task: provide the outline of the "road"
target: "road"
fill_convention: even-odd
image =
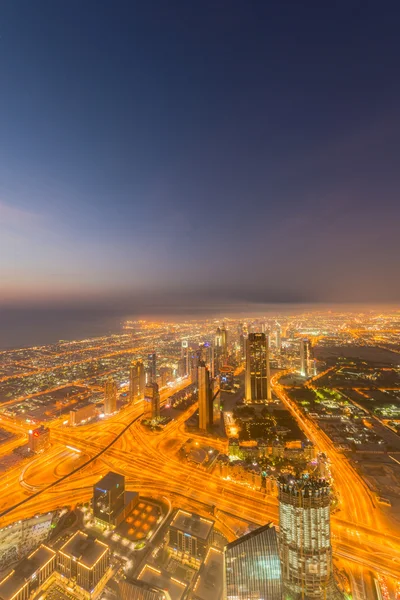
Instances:
[[[269,521],[278,522],[278,505],[276,499],[263,493],[220,478],[188,463],[180,461],[175,452],[171,452],[171,439],[176,440],[176,448],[190,436],[184,431],[184,422],[197,406],[190,407],[187,412],[180,414],[158,434],[153,434],[141,426],[142,403],[135,403],[111,418],[77,428],[59,426],[52,429],[52,450],[37,457],[24,468],[22,479],[20,466],[0,478],[3,491],[0,501],[0,526],[62,506],[88,501],[92,497],[92,486],[110,469],[124,474],[129,488],[139,490],[141,494],[161,494],[178,499],[178,504],[194,511],[200,502],[206,508],[215,505],[222,511],[241,519],[261,525]],[[382,516],[371,495],[351,466],[316,426],[303,417],[286,396],[285,390],[279,386],[278,377],[274,376],[273,385],[275,392],[292,412],[309,437],[314,440],[318,447],[329,454],[341,500],[342,511],[332,518],[332,541],[335,554],[357,566],[378,571],[388,576],[400,579],[400,538],[397,531],[386,533]],[[180,387],[162,391],[162,403]],[[195,439],[210,445],[210,438],[197,435]],[[215,444],[223,452],[227,443],[219,439]],[[16,507],[4,514],[11,505]],[[182,381],[180,388],[188,384]]]

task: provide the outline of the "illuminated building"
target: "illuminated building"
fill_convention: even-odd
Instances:
[[[221,600],[223,596],[222,594],[223,590],[223,552],[215,547],[211,547],[208,551],[205,559],[197,575],[191,595],[191,600]]]
[[[29,451],[36,454],[44,451],[50,447],[50,430],[42,425],[34,430],[29,430],[29,441],[28,448],[29,446]]]
[[[222,354],[225,358],[227,355],[228,337],[228,333],[224,325],[223,328],[219,331],[221,331],[221,338]]]
[[[98,592],[96,588],[108,570],[110,559],[110,553],[107,545],[81,531],[77,531],[61,548],[58,553],[57,569],[62,576],[69,580],[75,579],[77,585],[90,594]]]
[[[160,399],[159,388],[157,383],[153,382],[145,386],[144,401],[144,413],[143,415],[145,419],[155,419],[160,417]]]
[[[215,338],[215,342],[214,344],[216,348],[221,349],[222,349],[222,335],[221,328],[218,327],[216,331]]]
[[[215,348],[214,344],[211,344],[210,351],[211,349],[210,358],[210,373],[212,378],[215,378],[216,376],[216,361]]]
[[[234,372],[232,367],[226,366],[224,366],[220,368],[220,386],[221,390],[232,390],[234,386]]]
[[[271,400],[269,364],[269,356],[268,339],[265,333],[250,333],[247,340],[246,353],[246,374],[245,381],[246,385],[245,394],[246,403],[262,403]]]
[[[148,375],[146,383],[148,384],[151,383],[157,383],[157,359],[156,354],[155,352],[148,354]]]
[[[213,350],[212,345],[208,342],[204,342],[200,347],[200,360],[204,361],[206,365],[209,369],[211,374],[212,370],[213,354]]]
[[[245,359],[246,357],[246,344],[247,340],[246,336],[242,333],[241,332],[239,340],[240,346],[240,351],[241,359]]]
[[[211,383],[212,405],[212,412],[213,416],[212,418],[212,422],[214,426],[219,424],[221,419],[221,399],[220,388],[215,378]]]
[[[105,384],[105,390],[104,413],[106,415],[110,415],[116,412],[117,404],[117,385],[113,378],[109,376]]]
[[[177,376],[181,378],[184,378],[187,374],[187,362],[185,358],[181,358],[178,360],[177,371]]]
[[[161,387],[165,387],[168,383],[172,381],[172,371],[170,367],[161,367],[159,371],[159,379],[161,386]]]
[[[198,393],[199,415],[199,428],[205,431],[209,430],[213,424],[213,398],[212,389],[209,370],[203,361],[201,361],[198,367]]]
[[[218,327],[215,334],[213,350],[214,357],[213,358],[213,373],[215,377],[219,373],[219,369],[222,362],[223,352],[223,336],[221,328]]]
[[[108,472],[98,483],[94,485],[93,492],[93,516],[98,520],[108,524],[114,524],[117,517],[123,509],[125,504],[125,480],[124,476],[113,472]]]
[[[284,593],[290,597],[320,600],[340,598],[334,582],[330,533],[330,502],[331,490],[327,482],[319,479],[291,479],[287,477],[281,477],[279,481],[279,518],[280,530],[279,535],[283,585]]]
[[[281,328],[278,322],[277,324],[277,328],[275,334],[275,341],[277,350],[281,350],[282,345],[281,338]]]
[[[201,564],[205,558],[208,550],[212,544],[213,536],[214,521],[202,517],[196,514],[189,513],[183,510],[179,509],[176,514],[169,527],[168,545],[181,559],[198,564]]]
[[[228,544],[224,550],[224,599],[229,600],[282,600],[281,568],[276,530],[270,523]]]
[[[137,580],[121,580],[118,584],[119,594],[118,598],[121,600],[167,600],[167,597],[163,591],[156,587],[143,581]]]
[[[131,402],[137,399],[142,398],[144,394],[145,380],[145,373],[144,366],[142,361],[137,360],[132,362],[130,369],[130,389],[129,387],[130,400]]]
[[[186,596],[188,582],[181,580],[166,571],[158,569],[154,566],[149,564],[145,564],[139,574],[137,578],[140,582],[147,583],[151,588],[155,588],[163,591],[165,595],[165,600],[183,600],[188,597]],[[139,596],[139,600],[147,600],[147,596]]]
[[[87,402],[87,403],[77,406],[71,409],[69,413],[69,426],[75,426],[87,421],[93,418],[97,415],[97,409],[94,403]]]
[[[34,593],[38,593],[43,585],[55,570],[56,564],[56,552],[44,545],[42,545],[24,559],[5,577],[0,582],[0,600],[26,600]]]
[[[118,526],[132,511],[139,501],[139,495],[135,492],[125,490],[125,476],[112,472],[110,472],[100,480],[93,488],[93,515],[96,521],[101,525],[110,528]]]
[[[302,339],[300,342],[300,374],[304,377],[316,376],[316,370],[312,347],[310,340],[306,339]]]
[[[184,376],[188,375],[189,373],[189,354],[188,341],[186,340],[182,340],[181,349],[181,357],[184,363]]]

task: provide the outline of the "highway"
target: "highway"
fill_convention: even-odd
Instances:
[[[155,495],[163,494],[176,499],[178,505],[195,510],[201,502],[204,507],[216,506],[220,510],[242,519],[261,525],[268,521],[278,522],[278,506],[276,498],[205,472],[193,465],[179,460],[175,451],[190,435],[184,431],[184,422],[197,406],[191,406],[185,413],[181,413],[158,434],[152,433],[141,425],[142,403],[135,403],[111,418],[84,426],[71,428],[60,425],[52,429],[52,447],[50,451],[33,459],[22,471],[19,466],[0,478],[3,492],[0,502],[0,526],[59,507],[88,501],[92,494],[92,487],[109,469],[125,474],[129,488]],[[292,412],[309,437],[322,450],[329,454],[341,503],[341,512],[332,518],[332,541],[335,554],[354,564],[378,571],[388,576],[400,579],[400,538],[395,531],[385,533],[384,520],[373,498],[349,463],[334,449],[329,441],[316,426],[307,420],[290,401],[275,375],[272,382],[275,392]],[[178,389],[174,388],[162,391],[162,403]],[[226,452],[226,442],[218,439],[213,445]],[[211,443],[209,438],[197,434],[196,439],[207,445]],[[223,514],[218,514],[223,524]],[[182,381],[180,388],[188,384]]]

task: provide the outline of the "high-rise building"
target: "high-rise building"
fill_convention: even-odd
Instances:
[[[221,329],[219,326],[216,331],[215,337],[214,344],[216,348],[222,348],[222,334]]]
[[[226,354],[226,350],[227,334],[225,328],[218,327],[215,334],[214,343],[214,362],[213,360],[214,368],[214,376],[217,376],[220,368],[223,363],[223,360]]]
[[[277,350],[279,350],[280,351],[282,346],[281,337],[281,328],[279,323],[277,323],[277,327],[275,333],[275,341]]]
[[[117,517],[123,509],[125,504],[125,480],[124,476],[113,472],[108,472],[93,488],[93,512],[94,518],[104,523],[113,525]]]
[[[145,372],[143,362],[138,360],[132,362],[130,369],[130,390],[129,388],[130,400],[131,402],[138,399],[143,398],[144,393],[145,381]]]
[[[151,383],[145,386],[144,399],[144,415],[143,415],[145,419],[155,419],[160,417],[160,399],[159,388],[157,383]]]
[[[200,361],[198,368],[198,393],[199,415],[199,429],[206,431],[212,427],[213,421],[213,398],[212,389],[209,370],[203,361]]]
[[[220,386],[221,390],[232,390],[234,386],[234,370],[232,367],[228,366],[223,366],[220,370],[220,377],[219,375],[220,382]]]
[[[218,384],[216,379],[213,379],[211,383],[212,397],[212,415],[213,413],[212,422],[214,426],[220,425],[221,417],[221,396],[219,384]]]
[[[242,360],[244,360],[246,357],[246,350],[247,336],[246,338],[245,334],[241,333],[240,336],[239,340],[240,346],[240,355]]]
[[[117,408],[117,385],[113,378],[109,376],[105,384],[105,392],[104,411],[105,415],[109,415],[115,413]]]
[[[304,377],[309,377],[316,374],[315,371],[315,365],[313,357],[313,352],[310,340],[308,339],[301,339],[300,342],[300,374]]]
[[[186,358],[181,358],[178,360],[177,367],[177,376],[181,378],[185,377],[187,374],[187,363],[185,359]]]
[[[281,568],[276,530],[274,526],[270,523],[228,544],[224,550],[224,599],[229,600],[282,600]]]
[[[221,338],[222,354],[225,358],[227,355],[228,337],[228,333],[226,329],[225,324],[221,330]]]
[[[308,377],[308,365],[309,359],[308,355],[309,351],[309,342],[307,339],[303,339],[301,340],[300,341],[300,374],[304,377]]]
[[[41,426],[33,430],[29,430],[29,442],[28,446],[30,452],[37,454],[46,450],[50,447],[50,428],[45,428],[42,424]]]
[[[148,354],[148,361],[147,378],[146,382],[147,384],[152,383],[157,383],[157,359],[156,352],[155,352]]]
[[[188,341],[186,340],[182,340],[181,349],[181,358],[183,359],[185,367],[184,366],[185,370],[184,375],[188,375],[189,373],[189,352]]]
[[[204,342],[204,343],[200,345],[201,354],[200,355],[200,360],[203,360],[211,372],[212,360],[212,345],[208,342]]]
[[[319,600],[342,598],[334,582],[330,533],[330,501],[331,492],[329,484],[325,481],[311,478],[293,479],[286,477],[282,477],[279,481],[279,518],[280,530],[279,535],[284,597]]]
[[[246,403],[263,403],[271,400],[269,358],[268,337],[263,333],[250,333],[247,340],[246,351],[246,374],[245,385]]]

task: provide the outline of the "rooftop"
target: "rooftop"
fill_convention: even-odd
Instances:
[[[66,555],[76,559],[87,568],[92,568],[96,563],[108,550],[108,546],[96,539],[89,536],[81,531],[77,531],[62,547],[60,551]]]
[[[170,526],[196,537],[205,540],[207,539],[212,530],[214,525],[214,521],[202,517],[196,514],[189,513],[182,510],[178,510]]]
[[[0,600],[11,600],[29,581],[35,573],[46,565],[56,554],[53,550],[43,545],[41,546],[18,564],[0,583]]]
[[[205,560],[200,570],[195,584],[192,598],[195,600],[219,600],[222,598],[223,588],[223,553],[219,550],[215,548],[210,548],[208,552]]]
[[[145,582],[154,587],[167,592],[171,600],[182,600],[187,588],[186,584],[178,580],[179,579],[169,577],[169,575],[163,573],[159,570],[147,564],[146,564],[139,575],[138,579]]]
[[[225,550],[229,550],[233,548],[238,545],[240,545],[249,540],[261,534],[270,530],[274,530],[276,536],[276,532],[272,522],[269,523],[250,532],[233,541],[226,545]]]
[[[123,475],[118,474],[114,472],[109,472],[94,486],[101,488],[105,490],[109,490],[119,485],[124,485],[125,479]]]

